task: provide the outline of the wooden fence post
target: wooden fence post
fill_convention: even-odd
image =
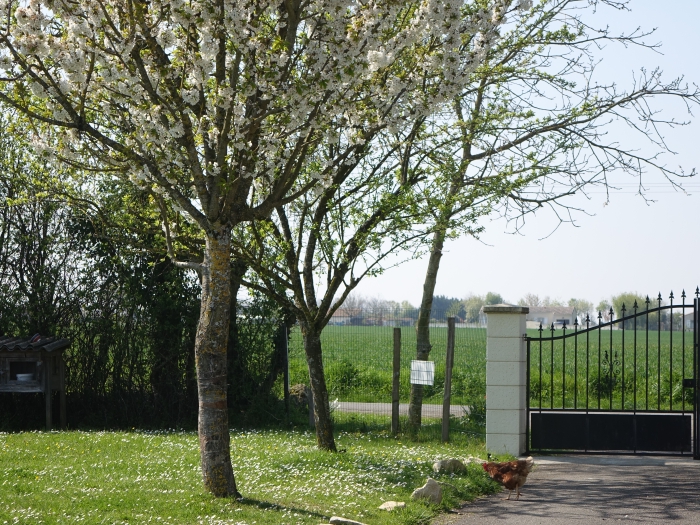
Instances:
[[[445,443],[449,441],[450,414],[451,394],[451,387],[452,371],[454,359],[455,333],[455,317],[448,317],[447,321],[448,325],[447,343],[445,380],[443,402],[442,427],[442,441]]]
[[[401,347],[401,328],[395,327],[393,331],[393,339],[394,343],[393,350],[393,370],[392,393],[392,417],[391,422],[392,434],[396,435],[399,431],[399,418],[400,396],[400,369]]]
[[[52,427],[52,391],[51,376],[53,372],[53,368],[52,364],[53,356],[48,356],[43,360],[45,365],[44,375],[45,373],[45,407],[46,427],[47,431],[51,431]]]
[[[66,406],[65,383],[65,364],[62,355],[59,354],[57,358],[59,369],[59,393],[60,415],[60,422],[62,430],[67,430]]]

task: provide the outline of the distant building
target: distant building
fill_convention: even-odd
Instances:
[[[689,331],[694,329],[694,312],[692,311],[682,316],[683,322],[683,328],[685,331]]]
[[[333,313],[329,322],[329,325],[357,325],[362,324],[363,315],[361,308],[340,308]]]
[[[567,328],[573,328],[574,323],[577,319],[577,313],[575,307],[545,307],[529,306],[529,312],[526,316],[526,324],[528,329],[538,329],[541,323],[543,328],[550,328],[554,323],[554,327],[558,329],[566,325]]]

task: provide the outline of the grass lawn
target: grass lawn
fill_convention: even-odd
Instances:
[[[334,514],[375,525],[428,523],[431,517],[457,503],[497,489],[478,465],[472,465],[464,476],[433,475],[432,464],[438,459],[474,455],[485,456],[483,438],[467,432],[453,432],[453,442],[446,445],[439,443],[439,424],[433,429],[427,425],[419,443],[393,438],[384,430],[349,432],[340,423],[337,441],[341,453],[333,454],[316,451],[314,433],[300,430],[232,431],[232,458],[238,486],[245,500],[217,499],[204,492],[201,481],[197,434],[190,432],[50,432],[0,433],[0,524],[201,524],[272,525],[325,523]],[[409,494],[430,475],[443,482],[445,497],[441,507],[411,501]],[[390,513],[376,509],[386,500],[406,501],[407,508]]]

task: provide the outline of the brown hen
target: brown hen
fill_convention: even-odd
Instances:
[[[490,477],[501,484],[510,491],[507,499],[510,499],[513,490],[516,490],[516,500],[518,500],[520,495],[520,488],[525,484],[527,477],[533,466],[534,462],[532,457],[528,457],[527,459],[508,462],[486,462],[481,465]]]

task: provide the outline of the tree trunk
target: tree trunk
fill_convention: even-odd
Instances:
[[[323,366],[320,334],[313,330],[305,329],[303,333],[303,339],[309,373],[314,409],[314,418],[316,427],[317,445],[320,450],[336,452],[336,447],[334,439],[328,395]]]
[[[223,226],[215,234],[207,234],[204,261],[201,273],[202,294],[200,316],[195,345],[199,406],[198,428],[203,480],[206,489],[217,497],[240,496],[237,490],[230,457],[230,438],[228,426],[227,393],[227,345],[230,317],[230,228]]]
[[[429,326],[431,315],[433,297],[446,234],[445,229],[437,229],[433,236],[428,266],[424,282],[422,299],[419,314],[416,325],[416,359],[426,361],[431,350]],[[408,429],[410,434],[416,434],[421,426],[423,391],[423,385],[412,385],[410,395]]]

